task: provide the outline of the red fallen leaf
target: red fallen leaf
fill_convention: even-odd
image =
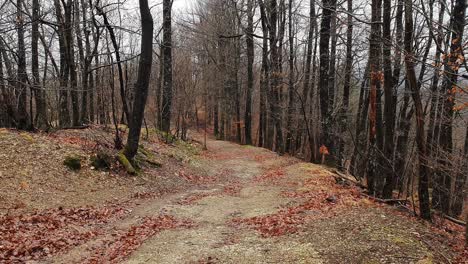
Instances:
[[[192,221],[184,220],[178,220],[168,214],[150,218],[145,218],[141,224],[132,227],[127,231],[121,234],[112,240],[106,241],[103,246],[96,248],[91,258],[82,261],[82,263],[98,264],[103,263],[115,263],[123,260],[135,250],[147,239],[161,231],[166,229],[179,228],[189,228],[194,225]]]
[[[78,245],[97,235],[97,231],[92,229],[89,231],[77,230],[74,226],[92,227],[94,225],[107,222],[112,218],[122,216],[125,212],[121,207],[115,206],[99,208],[88,207],[84,208],[56,209],[51,209],[33,213],[14,216],[0,216],[0,223],[0,262],[6,261],[11,262],[23,262],[26,260],[38,260],[48,255],[63,251],[72,246]]]
[[[186,173],[182,170],[175,174],[183,178],[187,181],[191,182],[195,184],[203,184],[216,182],[217,179],[215,177],[209,176],[205,176],[189,174]]]
[[[242,188],[241,184],[237,182],[236,182],[228,185],[223,188],[223,194],[231,195],[232,196],[239,195],[240,192]]]
[[[265,173],[255,178],[254,181],[257,182],[267,181],[271,183],[275,183],[279,180],[285,177],[285,174],[283,169],[281,168],[276,168],[278,169],[273,169],[269,170]]]
[[[307,199],[301,203],[301,204],[284,208],[276,213],[264,216],[259,216],[245,219],[237,218],[232,220],[233,226],[246,225],[256,230],[264,237],[278,236],[298,232],[303,225],[308,221],[318,218],[333,216],[335,211],[346,206],[342,201],[344,198],[351,199],[359,196],[358,192],[353,189],[337,189],[332,195],[337,198],[335,203],[330,203],[325,199],[330,196],[329,192],[321,191],[286,192],[281,193],[285,196],[293,198],[302,198]],[[308,186],[305,182],[304,186]]]

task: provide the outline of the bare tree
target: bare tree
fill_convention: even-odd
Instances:
[[[150,79],[152,60],[153,19],[149,8],[147,0],[139,0],[142,30],[141,47],[141,51],[139,61],[137,80],[135,86],[135,95],[132,114],[130,119],[129,130],[126,147],[125,146],[124,154],[128,160],[132,161],[137,153],[139,144],[141,128],[143,121],[148,92],[148,88]]]

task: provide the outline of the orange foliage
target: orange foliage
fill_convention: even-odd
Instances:
[[[322,145],[319,149],[319,153],[323,155],[329,155],[329,153],[328,148],[324,145]]]

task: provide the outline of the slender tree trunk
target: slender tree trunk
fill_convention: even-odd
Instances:
[[[395,155],[395,162],[396,174],[399,175],[397,182],[398,189],[400,192],[403,191],[404,185],[404,180],[406,173],[406,169],[407,159],[409,147],[409,135],[411,128],[412,123],[411,120],[413,116],[414,112],[414,106],[408,111],[409,106],[410,108],[410,99],[409,94],[411,91],[408,83],[406,80],[405,85],[405,93],[403,98],[403,102],[399,112],[398,130],[398,134],[396,142]]]
[[[418,191],[420,214],[423,219],[431,220],[431,216],[429,198],[429,171],[427,166],[426,145],[425,143],[424,116],[420,93],[417,83],[416,74],[414,68],[414,57],[412,45],[413,45],[413,15],[412,0],[405,0],[405,47],[406,55],[405,53],[406,74],[415,107],[416,117],[416,139],[418,147],[419,172]]]
[[[8,125],[14,127],[18,127],[17,112],[18,111],[17,107],[14,103],[16,101],[13,89],[16,87],[14,68],[7,54],[6,44],[5,44],[3,39],[0,38],[0,51],[7,74],[7,81],[8,87],[4,87],[4,98],[6,105],[7,119]]]
[[[70,87],[72,106],[72,125],[76,126],[80,125],[79,98],[79,94],[77,90],[77,83],[78,81],[77,76],[77,72],[75,62],[75,56],[73,34],[73,12],[73,0],[68,0],[64,5],[65,24],[64,29],[65,44],[66,54],[66,62],[68,66],[70,81]]]
[[[286,115],[287,121],[286,128],[287,132],[286,135],[285,152],[291,152],[291,142],[293,142],[292,135],[292,119],[294,114],[294,89],[295,91],[294,83],[295,79],[294,70],[294,34],[293,29],[292,8],[295,0],[289,0],[288,9],[288,29],[289,39],[288,37],[289,45],[289,61],[288,59],[289,67],[288,92],[288,96],[289,102],[288,100],[287,117]]]
[[[103,21],[106,28],[109,33],[111,39],[115,54],[119,77],[120,92],[121,102],[122,100],[123,113],[129,122],[130,110],[127,101],[126,94],[126,90],[123,73],[121,57],[120,56],[120,51],[113,27],[110,24],[108,20],[107,15],[102,9],[102,8],[96,5],[97,14],[103,17]]]
[[[67,53],[65,35],[65,23],[62,11],[60,0],[54,0],[54,4],[58,26],[59,49],[60,53],[60,69],[59,102],[59,126],[61,127],[70,126],[70,115],[68,107],[68,94],[69,86],[68,88],[69,76],[69,67],[67,63]]]
[[[347,0],[347,9],[348,13],[347,22],[347,38],[345,72],[343,94],[343,103],[342,108],[340,114],[340,134],[338,137],[338,147],[337,152],[340,163],[337,163],[343,171],[344,167],[344,163],[345,159],[344,152],[345,143],[343,135],[347,133],[348,127],[348,121],[349,101],[351,85],[351,80],[353,61],[352,47],[353,41],[353,19],[352,15],[353,11],[353,4],[352,0]]]
[[[36,124],[37,128],[43,130],[47,129],[48,125],[46,107],[45,92],[42,88],[40,84],[39,69],[38,49],[39,35],[39,0],[33,0],[33,4],[32,9],[33,9],[32,16],[31,54],[31,60],[32,75],[33,79],[32,81],[34,88],[34,92],[36,104]]]
[[[88,72],[88,67],[86,66],[85,47],[83,47],[83,37],[82,33],[86,34],[86,20],[83,20],[83,26],[84,32],[81,31],[80,18],[80,6],[79,1],[74,1],[74,16],[76,39],[81,70],[81,86],[82,90],[81,97],[81,104],[80,121],[85,124],[89,123],[88,108],[88,75],[87,70]],[[87,54],[89,49],[85,42],[86,48],[86,52]],[[83,9],[83,16],[85,12]]]
[[[254,64],[254,49],[253,30],[254,6],[254,0],[248,0],[247,5],[247,30],[246,42],[247,64],[247,77],[246,100],[244,121],[245,125],[244,129],[245,137],[245,144],[250,145],[252,144],[252,94],[254,86],[254,72],[253,68]]]
[[[453,193],[454,196],[453,199],[450,212],[450,215],[457,217],[462,213],[463,209],[464,201],[466,197],[465,191],[465,187],[468,176],[468,125],[466,128],[465,136],[464,149],[460,156],[462,157],[461,162],[460,171],[459,171],[455,181],[455,189]]]
[[[158,58],[159,61],[158,76],[156,88],[155,98],[156,102],[156,124],[158,128],[158,129],[162,131],[162,112],[161,101],[163,76],[164,72],[163,65],[163,58],[162,53]],[[162,48],[161,44],[159,44],[160,50],[162,50]]]
[[[171,113],[172,99],[172,44],[172,35],[171,18],[172,0],[163,0],[163,43],[162,47],[163,65],[163,73],[162,108],[162,130],[168,133],[170,132]]]
[[[315,90],[317,81],[317,62],[316,64],[317,59],[318,37],[316,37],[314,43],[314,49],[312,57],[312,65],[311,90],[308,95],[310,104],[309,111],[310,121],[309,119],[310,132],[310,136],[308,140],[309,142],[309,149],[311,149],[311,156],[310,158],[311,162],[319,163],[319,156],[318,151],[319,149],[317,145],[317,131],[318,131],[316,123],[319,118],[317,113],[319,112],[319,98],[318,94],[319,92]],[[315,36],[319,36],[318,31],[317,21],[318,20],[314,19],[314,28]]]
[[[141,49],[141,53],[139,63],[137,80],[135,86],[135,94],[132,114],[130,119],[129,132],[127,140],[127,144],[124,151],[125,156],[132,162],[137,153],[144,113],[148,92],[148,88],[151,74],[152,56],[153,22],[152,16],[148,4],[148,0],[139,0],[140,8],[142,30]]]
[[[26,67],[26,56],[24,36],[24,24],[23,11],[22,9],[23,5],[22,0],[17,0],[17,8],[16,21],[18,41],[17,62],[17,79],[16,90],[18,95],[17,120],[17,128],[23,130],[29,130],[33,129],[27,109],[27,83],[28,81]]]
[[[339,165],[338,159],[337,152],[335,148],[336,136],[336,130],[331,128],[336,127],[335,116],[333,116],[334,112],[335,102],[336,78],[336,65],[337,37],[337,16],[336,11],[333,11],[331,16],[330,27],[330,64],[329,68],[328,89],[328,109],[327,118],[329,119],[329,123],[328,127],[329,131],[328,138],[329,136],[329,142],[327,146],[331,155],[333,159],[329,159]],[[336,0],[334,0],[331,7],[334,10],[336,10]]]
[[[0,52],[0,126],[3,127],[10,127],[11,124],[10,109],[12,109],[10,102],[10,96],[9,89],[6,88],[5,82],[5,78],[3,69],[3,65],[2,52]],[[3,49],[2,43],[0,39],[0,49]]]
[[[434,58],[435,62],[435,66],[433,72],[433,76],[431,82],[431,97],[429,119],[429,124],[427,136],[427,146],[428,156],[432,156],[433,149],[435,137],[434,133],[435,127],[435,123],[438,118],[439,113],[437,107],[440,96],[438,86],[439,88],[440,71],[442,62],[441,61],[441,54],[442,50],[440,48],[443,42],[443,33],[442,35],[443,27],[443,23],[445,12],[445,3],[440,3],[440,7],[438,21],[437,36],[435,36],[434,31],[431,35],[435,40],[437,48]]]
[[[376,157],[378,153],[379,141],[378,143],[379,134],[378,136],[379,117],[380,113],[379,112],[380,83],[382,79],[382,75],[380,62],[381,40],[381,10],[382,0],[372,0],[372,20],[369,53],[370,75],[369,114],[369,149],[367,155],[367,179],[369,191],[372,195],[378,195],[381,190],[380,187],[381,178],[377,172],[377,164]]]
[[[383,198],[391,198],[396,182],[396,177],[393,168],[393,157],[395,117],[395,112],[393,111],[395,102],[393,100],[395,97],[394,92],[394,81],[392,69],[391,46],[392,48],[391,29],[391,0],[383,0],[383,57],[384,79],[384,96],[385,100],[384,111],[385,126],[384,137],[384,146],[383,155],[380,164],[383,167],[382,172],[385,178],[385,183],[383,191]]]
[[[457,88],[458,68],[460,67],[459,56],[463,56],[462,51],[463,42],[462,41],[465,23],[465,16],[467,4],[465,0],[457,0],[454,7],[451,25],[452,25],[451,32],[452,30],[451,40],[450,55],[448,59],[448,62],[445,66],[445,73],[443,86],[445,91],[443,112],[442,113],[440,137],[440,145],[444,153],[439,160],[439,167],[452,166],[449,162],[449,157],[453,152],[452,132],[453,128],[453,116],[454,100],[456,95],[453,88]],[[452,182],[453,175],[446,174],[444,178],[443,187],[441,198],[442,211],[447,214],[450,214],[450,209]]]
[[[321,124],[322,133],[320,139],[320,144],[329,148],[332,144],[330,135],[331,127],[331,117],[329,116],[330,112],[330,97],[328,84],[330,76],[330,53],[329,49],[330,41],[331,21],[333,14],[333,7],[335,6],[336,0],[323,0],[323,8],[321,25],[320,30],[320,60],[319,81],[318,85],[320,92],[320,102]]]
[[[303,87],[301,96],[305,106],[306,104],[307,106],[309,94],[311,89],[310,86],[311,72],[312,54],[314,47],[313,48],[314,38],[314,32],[316,24],[315,7],[315,0],[311,0],[310,2],[309,17],[310,15],[309,24],[307,42],[306,59],[305,63],[304,78]],[[301,146],[301,140],[303,136],[304,125],[303,122],[299,122],[298,129],[296,137],[296,145],[297,147]]]
[[[272,137],[270,129],[269,129],[271,121],[267,119],[267,102],[269,101],[268,90],[270,79],[270,63],[268,57],[268,45],[269,35],[266,10],[263,0],[258,1],[260,8],[262,29],[263,35],[262,58],[262,71],[260,83],[260,127],[259,146],[264,147],[271,148],[271,137]]]

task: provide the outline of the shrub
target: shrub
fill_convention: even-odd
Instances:
[[[63,164],[66,166],[70,169],[76,171],[81,169],[81,157],[76,155],[72,155],[65,157]]]

